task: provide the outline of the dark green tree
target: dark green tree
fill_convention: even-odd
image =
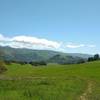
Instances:
[[[100,58],[99,59],[99,54],[95,54],[94,56],[94,60],[99,60]]]
[[[89,57],[88,60],[89,62],[92,61],[100,60],[99,54],[95,54],[94,57]]]

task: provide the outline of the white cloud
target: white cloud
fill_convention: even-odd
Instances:
[[[61,43],[55,41],[51,41],[46,39],[36,38],[38,37],[24,36],[17,36],[10,38],[8,37],[4,37],[1,33],[0,35],[0,45],[4,46],[8,46],[16,48],[23,48],[38,49],[43,49],[48,48],[55,49],[60,48],[61,44]]]
[[[60,51],[66,52],[67,51],[66,48],[74,49],[83,48],[95,48],[96,46],[92,44],[87,44],[89,45],[85,44],[87,45],[84,44],[70,43],[65,44],[61,42],[53,41],[42,38],[33,37],[29,36],[22,36],[24,35],[20,36],[16,36],[11,38],[12,37],[6,37],[1,34],[0,35],[0,46],[9,46],[15,48],[21,48],[36,49],[48,49]]]
[[[93,48],[97,46],[90,44],[87,45],[83,44],[77,44],[73,43],[69,43],[65,46],[68,48],[72,48],[73,49],[85,47],[89,48]]]
[[[69,48],[77,48],[84,47],[86,45],[82,44],[67,44],[66,47]]]
[[[6,37],[1,34],[0,35],[0,41],[11,41],[9,37]]]
[[[39,45],[52,48],[59,48],[60,47],[60,43],[54,41],[50,41],[46,39],[42,39],[34,37],[24,36],[17,36],[13,38],[12,37],[12,41],[21,42],[26,43],[30,43],[32,45]]]
[[[1,33],[0,36],[0,40],[4,40],[4,37]]]

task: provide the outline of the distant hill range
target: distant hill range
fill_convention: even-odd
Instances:
[[[28,62],[33,61],[45,61],[51,63],[75,63],[79,60],[82,59],[86,60],[87,58],[93,56],[91,55],[86,54],[74,53],[65,53],[59,52],[48,50],[38,50],[24,49],[25,48],[21,49],[17,48],[18,49],[9,47],[8,46],[4,47],[0,46],[0,59],[7,60],[12,61],[10,60],[17,61],[22,61],[22,62],[24,61]]]

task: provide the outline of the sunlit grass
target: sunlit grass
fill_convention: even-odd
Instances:
[[[74,65],[64,65],[50,64],[47,66],[42,66],[36,67],[29,65],[24,65],[14,64],[7,66],[8,69],[9,70],[4,73],[0,75],[0,100],[79,100],[81,95],[82,95],[87,88],[88,81],[89,82],[93,82],[92,93],[88,95],[88,100],[99,100],[100,96],[100,61],[96,62]]]

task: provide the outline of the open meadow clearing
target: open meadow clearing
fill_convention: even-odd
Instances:
[[[50,64],[47,66],[42,66],[36,67],[29,65],[12,64],[7,66],[8,70],[5,72],[0,74],[0,100],[100,100],[100,61],[96,62],[74,65],[64,65]]]

